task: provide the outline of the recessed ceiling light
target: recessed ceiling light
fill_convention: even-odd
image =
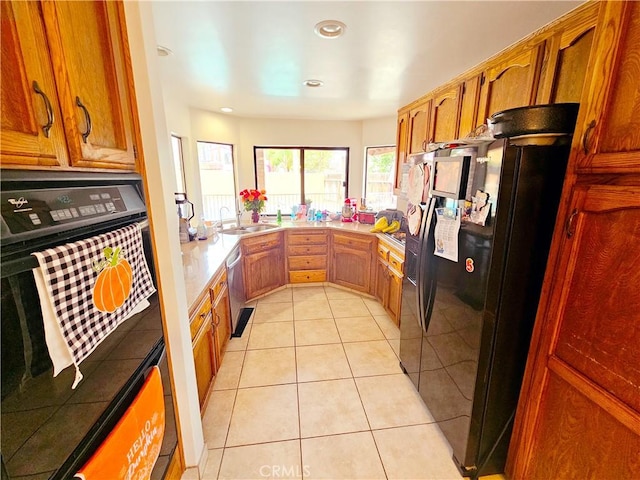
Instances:
[[[311,79],[304,81],[303,84],[308,87],[313,87],[313,88],[322,86],[323,84],[322,80]]]
[[[222,112],[229,113],[233,112],[233,109],[229,107],[221,107],[220,109]]]
[[[335,20],[326,20],[316,24],[314,28],[314,32],[319,36],[323,38],[328,38],[330,39],[339,37],[344,34],[346,29],[346,25],[342,22]]]
[[[169,49],[169,48],[159,45],[157,45],[157,52],[158,56],[165,57],[173,54],[172,50]]]

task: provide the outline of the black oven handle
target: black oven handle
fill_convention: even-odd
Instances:
[[[64,244],[104,233],[133,224],[130,218],[114,222],[111,222],[103,228],[96,230],[95,225],[84,229],[78,229],[78,235],[71,238],[66,238],[62,241],[58,241],[54,243],[32,245],[30,249],[25,245],[21,252],[13,255],[6,255],[6,248],[3,251],[0,273],[0,278],[4,278],[29,271],[39,266],[37,259],[31,252],[41,251],[53,247],[57,245]],[[148,231],[149,227],[149,222],[146,217],[142,220],[137,222],[140,227],[143,231]]]

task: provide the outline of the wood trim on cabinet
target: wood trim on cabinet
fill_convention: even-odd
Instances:
[[[602,406],[609,414],[636,434],[640,436],[640,414],[611,394],[594,382],[579,373],[557,357],[552,355],[548,361],[548,369],[569,384],[592,402]]]
[[[436,142],[440,142],[453,140],[459,137],[460,117],[462,105],[461,101],[464,84],[462,83],[448,90],[444,90],[436,95],[432,101],[431,114],[429,120],[429,131],[426,137],[431,141]],[[453,131],[448,134],[441,137],[438,134],[439,117],[440,108],[445,101],[455,101],[455,113]]]
[[[626,61],[629,69],[637,72],[638,65],[637,56],[629,55],[627,49],[635,48],[634,52],[638,52],[637,44],[638,30],[637,22],[634,30],[636,39],[627,39],[631,32],[630,23],[634,9],[638,8],[637,2],[627,2],[603,1],[593,46],[597,49],[597,55],[592,55],[587,71],[593,72],[593,76],[587,79],[582,99],[582,104],[577,121],[573,141],[573,148],[577,156],[576,169],[577,173],[595,173],[600,172],[623,173],[640,173],[640,152],[626,151],[620,136],[604,135],[608,123],[612,118],[613,100],[617,97],[613,87],[621,74],[620,66]],[[606,141],[619,141],[621,145],[617,152],[603,152],[601,144]],[[630,162],[629,156],[636,159]]]
[[[558,214],[535,324],[516,417],[514,425],[506,471],[514,479],[525,478],[528,470],[537,440],[536,436],[549,380],[550,371],[556,374],[592,401],[606,409],[620,422],[638,434],[640,426],[639,414],[554,355],[571,284],[567,279],[581,268],[577,254],[584,223],[584,213],[597,213],[614,212],[621,209],[640,208],[640,177],[630,178],[636,185],[608,185],[576,184],[574,175],[570,175],[566,181]],[[571,212],[577,212],[574,223],[575,233],[568,239],[565,230],[565,224]]]
[[[558,69],[558,63],[561,52],[567,48],[575,44],[590,32],[595,30],[600,6],[600,2],[588,2],[585,7],[578,11],[571,17],[571,21],[563,22],[558,32],[554,30],[548,32],[548,37],[546,38],[545,53],[543,63],[541,67],[540,85],[538,91],[536,104],[547,104],[552,103],[553,88],[557,81]]]

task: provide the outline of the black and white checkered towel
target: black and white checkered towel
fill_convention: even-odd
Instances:
[[[76,242],[33,253],[40,265],[45,285],[57,323],[68,348],[72,361],[76,368],[76,378],[72,388],[75,388],[82,378],[78,365],[121,323],[129,317],[137,306],[155,292],[143,248],[141,232],[138,225],[134,225]],[[94,304],[93,290],[99,275],[105,273],[105,250],[112,252],[120,248],[118,257],[129,263],[132,274],[132,281],[128,296],[122,305],[111,312],[99,310]],[[102,270],[98,271],[95,266],[103,266]]]

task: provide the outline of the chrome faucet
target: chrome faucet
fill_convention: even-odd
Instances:
[[[240,208],[239,199],[237,198],[235,199],[236,221],[236,226],[239,227],[241,226],[241,220],[242,212]]]
[[[223,228],[223,221],[222,212],[223,210],[227,210],[228,213],[230,213],[229,207],[223,206],[219,208],[219,216],[220,220],[219,222],[221,231]]]

